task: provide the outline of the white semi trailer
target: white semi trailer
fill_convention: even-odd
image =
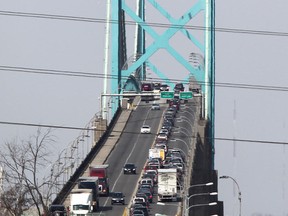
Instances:
[[[177,170],[175,169],[158,169],[158,201],[164,201],[168,200],[177,201]]]

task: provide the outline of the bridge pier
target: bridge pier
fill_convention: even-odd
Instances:
[[[106,131],[107,127],[107,119],[103,119],[103,117],[101,116],[96,116],[95,120],[93,124],[94,125],[93,128],[95,129],[94,134],[93,145],[94,147],[104,133]]]

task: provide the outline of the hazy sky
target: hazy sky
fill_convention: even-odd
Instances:
[[[0,24],[0,98],[1,104],[0,121],[46,124],[66,126],[84,127],[99,109],[99,98],[103,84],[101,79],[67,76],[43,75],[8,71],[3,70],[3,66],[43,69],[101,74],[103,70],[105,25],[100,22],[71,21],[3,15],[2,11],[59,15],[105,19],[106,0],[88,0],[84,1],[68,0],[63,1],[7,0],[0,0],[1,15]],[[284,145],[255,142],[216,141],[216,154],[215,167],[220,175],[228,175],[236,179],[242,192],[242,215],[247,216],[284,216],[288,215],[288,197],[287,170],[288,150]],[[216,83],[244,84],[287,87],[286,59],[288,50],[288,36],[254,34],[241,34],[236,30],[231,33],[216,31]],[[216,138],[234,138],[255,141],[272,141],[287,142],[287,91],[245,89],[221,87],[216,87]],[[216,1],[216,28],[223,28],[256,31],[266,31],[288,33],[288,26],[286,26],[288,2],[283,0],[265,1],[256,0],[248,1]],[[219,180],[219,199],[224,201],[225,216],[238,215],[239,206],[232,180]],[[34,134],[38,128],[0,124],[1,144],[14,138],[25,139]],[[78,135],[80,131],[56,129],[55,134],[58,138],[57,147],[59,151],[64,148]],[[176,17],[183,13],[188,1],[182,0],[177,1],[177,8],[173,2],[159,1],[167,10],[173,8]],[[192,49],[180,39],[175,39],[170,42],[182,48]],[[173,78],[177,65],[169,65],[169,76]],[[167,65],[169,57],[161,63]],[[127,27],[127,31],[132,31],[132,27]],[[194,32],[198,37],[202,33]],[[162,54],[155,57],[161,59]],[[157,29],[160,33],[164,29]]]

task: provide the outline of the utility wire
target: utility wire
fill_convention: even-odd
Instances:
[[[191,30],[213,30],[217,32],[231,33],[244,34],[261,35],[272,36],[276,36],[287,37],[288,33],[286,32],[269,31],[259,30],[240,29],[232,28],[208,28],[200,26],[193,25],[186,25],[183,27],[182,25],[168,24],[149,22],[142,22],[144,23],[139,23],[139,24],[163,28],[183,28]],[[84,22],[103,23],[107,23],[106,19],[97,18],[93,18],[74,16],[55,15],[38,13],[29,13],[10,11],[2,11],[4,10],[0,11],[0,15],[5,16],[12,16],[25,17],[36,18],[49,19],[58,20],[73,21]],[[126,26],[127,25],[136,25],[136,21],[125,21]],[[110,20],[111,24],[118,24],[118,20]]]
[[[85,72],[76,71],[58,70],[48,69],[32,68],[20,67],[4,66],[0,66],[0,71],[7,72],[28,73],[44,75],[48,75],[69,76],[74,77],[95,78],[101,79],[105,78],[103,74],[99,73]],[[247,89],[261,90],[280,91],[288,91],[288,87],[282,86],[277,86],[259,85],[253,84],[237,83],[217,82],[213,84],[216,87],[236,88]],[[108,80],[109,79],[118,79],[118,75],[107,75]],[[164,81],[159,78],[152,79],[151,77],[151,82],[161,82]],[[182,80],[172,78],[174,79],[169,79],[170,81],[175,83],[184,81]],[[199,84],[207,86],[210,86],[210,83],[200,82],[198,82]],[[127,79],[130,77],[126,76],[122,76],[123,79]],[[187,83],[184,82],[184,84],[189,84]]]
[[[92,128],[75,127],[69,126],[50,125],[46,124],[25,123],[18,122],[14,122],[0,121],[0,124],[9,125],[21,126],[38,127],[54,128],[59,129],[75,130],[92,131],[100,131],[104,132],[105,130],[98,129]],[[276,141],[261,140],[245,139],[226,138],[224,137],[215,137],[214,139],[215,141],[219,140],[217,141],[242,142],[248,143],[263,144],[283,145],[288,145],[288,142]],[[114,130],[112,131],[116,133],[133,134],[138,134],[138,132],[121,131]],[[197,138],[194,136],[184,136],[186,137]],[[158,134],[153,134],[152,132],[152,135],[156,135]]]

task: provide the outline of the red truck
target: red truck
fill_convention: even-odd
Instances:
[[[109,165],[108,164],[105,164],[101,165],[94,165],[89,167],[89,176],[94,177],[98,177],[99,181],[99,193],[100,195],[109,196],[109,186],[108,169]]]

